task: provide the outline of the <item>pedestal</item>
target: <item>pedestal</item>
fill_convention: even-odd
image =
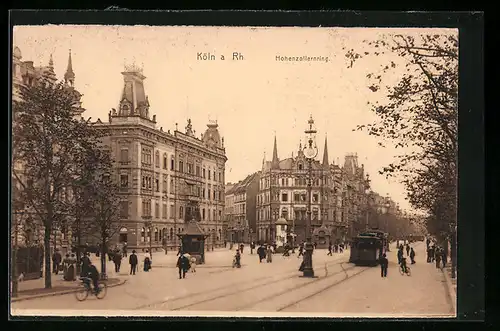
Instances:
[[[304,264],[303,277],[307,277],[312,278],[314,277],[314,273],[312,261],[312,255],[314,247],[312,243],[309,239],[305,244],[305,248],[304,259],[303,258]]]

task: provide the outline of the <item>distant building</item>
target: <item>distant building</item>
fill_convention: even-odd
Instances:
[[[225,155],[224,140],[221,136],[216,122],[210,122],[202,135],[198,138],[189,119],[183,133],[176,127],[172,133],[157,127],[156,115],[150,116],[150,103],[145,91],[143,70],[133,65],[126,67],[122,73],[124,80],[123,92],[118,102],[118,109],[113,109],[108,113],[108,122],[97,121],[98,125],[110,130],[110,135],[106,138],[105,143],[116,160],[116,174],[119,179],[122,197],[121,215],[123,226],[117,239],[118,242],[127,242],[129,248],[146,249],[151,245],[154,251],[166,246],[170,250],[177,249],[179,242],[177,234],[184,230],[186,222],[193,219],[199,221],[200,226],[208,236],[206,246],[220,246],[222,242],[224,201],[225,163],[227,159]]]
[[[255,240],[255,236],[257,227],[256,218],[256,207],[257,195],[259,191],[259,183],[260,173],[258,172],[248,176],[243,180],[233,185],[226,185],[226,200],[227,240],[234,243],[243,242],[248,243]]]

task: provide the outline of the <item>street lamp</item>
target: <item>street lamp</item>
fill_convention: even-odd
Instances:
[[[365,191],[366,197],[366,222],[365,227],[367,231],[369,228],[369,216],[370,202],[371,192],[369,174],[366,174],[366,187]]]
[[[315,142],[315,136],[318,131],[313,128],[314,124],[314,121],[311,114],[309,121],[308,119],[309,128],[305,130],[305,135],[306,133],[308,143],[304,149],[304,155],[308,162],[308,180],[307,184],[308,194],[307,211],[306,234],[306,239],[305,252],[303,260],[304,265],[303,272],[303,277],[314,277],[314,273],[312,261],[312,257],[313,247],[311,235],[311,218],[312,180],[312,163],[313,159],[317,156],[318,152]]]
[[[150,215],[146,215],[142,218],[145,219],[145,228],[148,229],[149,235],[149,253],[151,261],[152,261],[152,220],[151,222],[152,216]]]

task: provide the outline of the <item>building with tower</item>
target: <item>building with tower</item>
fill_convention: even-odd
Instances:
[[[13,50],[12,59],[12,96],[14,101],[19,101],[21,97],[20,92],[21,86],[29,87],[41,82],[57,83],[57,76],[54,70],[54,62],[51,54],[47,66],[35,66],[33,61],[22,59],[22,53],[19,47],[15,46]],[[44,229],[42,222],[35,215],[28,210],[24,210],[21,218],[19,211],[13,210],[13,216],[19,218],[12,221],[16,223],[18,230],[17,240],[20,246],[25,246],[42,245]],[[82,106],[81,98],[82,96],[75,87],[75,75],[72,65],[71,52],[70,50],[68,61],[67,69],[64,75],[64,86],[73,96],[74,101],[73,110],[75,118],[80,118],[85,110]],[[64,226],[65,222],[58,228],[55,225],[51,240],[52,245],[51,249],[58,248],[63,252],[70,250],[72,242],[71,234],[71,230]],[[15,195],[20,194],[22,187],[15,176],[12,176],[13,196],[13,200],[16,200]],[[17,162],[12,165],[18,175],[23,179],[23,163]],[[16,114],[13,113],[12,125],[16,126]]]
[[[151,115],[150,104],[145,88],[143,70],[135,65],[128,65],[123,72],[123,89],[116,109],[109,111],[107,123],[98,119],[96,125],[106,129],[109,133],[104,142],[116,161],[116,176],[119,181],[122,198],[121,213],[123,227],[115,241],[119,243],[127,242],[129,249],[145,249],[151,246],[154,251],[165,247],[170,250],[176,250],[180,243],[177,235],[183,231],[188,221],[195,219],[208,236],[206,240],[207,246],[221,246],[223,241],[223,228],[225,164],[227,160],[225,155],[224,138],[220,135],[218,123],[209,122],[204,133],[198,136],[189,118],[184,130],[180,131],[177,123],[174,131],[164,131],[162,127],[158,127],[155,115]]]

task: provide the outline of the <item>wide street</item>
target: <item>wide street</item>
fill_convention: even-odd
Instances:
[[[417,265],[412,265],[412,276],[403,276],[398,272],[395,247],[388,256],[390,263],[387,278],[380,278],[380,267],[358,267],[348,263],[349,250],[328,256],[326,250],[317,249],[313,254],[316,279],[302,278],[297,270],[301,260],[295,256],[283,257],[279,254],[274,255],[272,263],[259,263],[257,255],[250,255],[247,246],[242,257],[242,269],[231,268],[232,252],[226,249],[206,253],[207,264],[198,266],[195,273],[188,273],[185,279],[179,279],[175,266],[176,258],[174,251],[168,254],[158,253],[153,256],[153,269],[149,272],[140,271],[134,276],[128,275],[128,261],[124,260],[119,276],[111,272],[110,277],[123,277],[128,280],[124,285],[108,289],[107,296],[101,300],[91,297],[79,303],[73,294],[69,294],[22,301],[12,303],[12,314],[45,314],[55,314],[64,310],[70,310],[77,314],[92,310],[93,315],[100,314],[113,315],[113,310],[136,312],[153,315],[185,312],[191,315],[197,312],[229,311],[243,313],[253,313],[276,312],[288,315],[299,313],[303,316],[326,312],[332,316],[356,316],[447,317],[452,315],[452,304],[446,289],[443,273],[432,264],[425,263],[425,243],[415,243]],[[113,265],[108,264],[109,271]]]

